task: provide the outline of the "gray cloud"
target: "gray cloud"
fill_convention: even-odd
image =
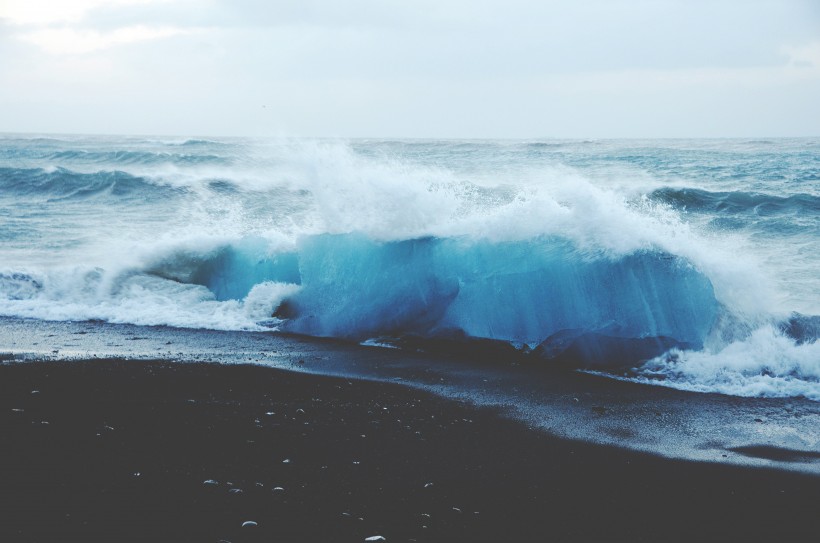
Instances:
[[[109,34],[130,27],[187,29],[190,34],[164,35],[136,43],[113,43],[102,50],[58,57],[20,41],[22,29],[0,28],[0,107],[6,112],[7,130],[257,134],[287,132],[299,135],[529,137],[533,136],[796,135],[816,131],[819,107],[809,97],[820,88],[819,67],[804,59],[787,66],[794,53],[820,40],[820,12],[810,0],[693,1],[599,0],[584,2],[489,1],[336,1],[178,0],[140,5],[94,8],[79,23],[50,26]]]

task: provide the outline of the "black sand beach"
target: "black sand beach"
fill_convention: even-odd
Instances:
[[[386,541],[815,541],[820,530],[820,477],[792,472],[671,460],[626,450],[558,439],[485,410],[396,385],[302,374],[256,366],[118,360],[6,363],[0,366],[0,541],[138,541],[142,542],[361,541],[381,535]]]

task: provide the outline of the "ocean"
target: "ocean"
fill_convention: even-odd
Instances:
[[[281,333],[330,338],[376,347],[453,352],[509,347],[534,364],[564,367],[637,383],[736,396],[820,399],[820,139],[632,140],[421,140],[261,139],[27,135],[0,135],[0,314],[5,322],[62,321],[136,325],[147,337],[169,327],[246,334]]]

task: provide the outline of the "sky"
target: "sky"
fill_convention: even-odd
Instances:
[[[820,0],[266,0],[0,0],[0,132],[228,136],[475,138],[786,137],[820,135]]]

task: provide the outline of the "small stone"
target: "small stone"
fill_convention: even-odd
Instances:
[[[433,484],[431,481],[430,483],[426,483],[424,486],[424,488],[428,488],[433,486]]]
[[[244,521],[242,524],[242,528],[246,528],[257,527],[258,525],[258,523],[254,521]]]
[[[216,480],[210,479],[203,481],[204,486],[205,485],[217,485],[219,484]]]
[[[242,489],[238,488],[233,488],[229,490],[229,493],[236,494],[242,493],[243,491]]]
[[[379,535],[374,535],[376,536],[372,536],[365,538],[365,541],[375,542],[376,541],[386,541],[386,540],[383,536]]]
[[[283,492],[284,490],[284,488],[279,486],[272,488],[272,492]]]

